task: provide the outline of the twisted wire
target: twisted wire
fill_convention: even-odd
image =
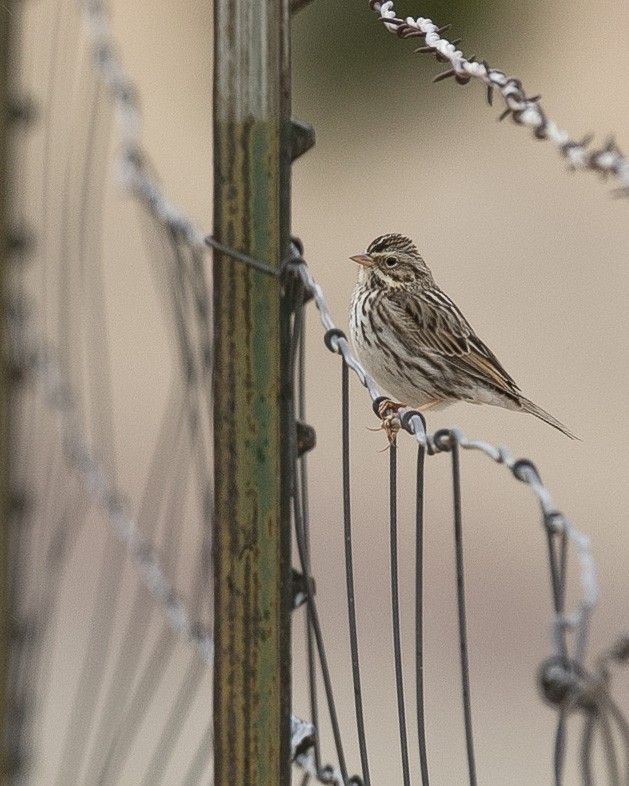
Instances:
[[[106,514],[108,524],[118,539],[127,549],[134,561],[139,575],[152,597],[163,610],[169,627],[178,637],[189,641],[205,663],[211,664],[213,659],[213,642],[210,630],[192,620],[184,602],[167,577],[155,549],[139,527],[136,519],[129,511],[126,501],[80,428],[74,396],[64,377],[55,352],[49,347],[47,351],[37,350],[32,353],[29,370],[42,393],[46,406],[60,417],[66,463],[78,473],[88,497]]]
[[[141,201],[155,218],[194,248],[205,248],[205,234],[201,231],[180,212],[167,198],[156,180],[146,172],[146,155],[142,148],[140,130],[140,114],[136,90],[117,57],[114,34],[108,19],[106,3],[102,0],[76,0],[83,15],[86,38],[91,51],[93,68],[98,79],[106,89],[112,101],[118,134],[118,158],[119,174],[122,186]]]
[[[436,77],[434,81],[452,77],[458,84],[465,85],[473,78],[478,79],[486,85],[488,101],[491,105],[493,93],[497,92],[504,101],[505,108],[500,120],[510,116],[515,123],[531,129],[536,139],[547,140],[554,144],[573,170],[591,170],[616,178],[619,186],[614,193],[619,196],[629,196],[629,160],[621,153],[612,137],[601,147],[589,148],[593,135],[586,135],[582,140],[575,140],[551,118],[546,114],[539,101],[540,96],[528,97],[519,78],[507,76],[503,70],[490,67],[485,60],[478,62],[475,57],[466,58],[457,47],[458,41],[450,42],[441,35],[451,26],[439,27],[427,18],[397,17],[393,1],[369,0],[369,7],[377,14],[385,29],[403,39],[423,37],[426,44],[415,51],[434,55],[439,62],[449,62],[450,68]]]

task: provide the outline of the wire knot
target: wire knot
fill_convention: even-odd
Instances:
[[[578,709],[590,712],[595,711],[598,705],[597,694],[602,686],[582,669],[578,664],[564,657],[552,657],[543,662],[539,672],[539,684],[543,698],[551,705],[568,709]]]

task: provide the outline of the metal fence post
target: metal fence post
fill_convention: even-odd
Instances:
[[[213,269],[215,362],[214,369],[214,445],[215,457],[214,581],[215,593],[214,740],[215,786],[289,786],[290,642],[290,464],[287,450],[286,393],[287,329],[290,305],[282,300],[278,278],[251,269],[227,255],[215,252]],[[289,251],[290,126],[289,121],[289,0],[214,0],[214,235],[218,241],[277,268]]]
[[[8,158],[10,109],[9,80],[10,29],[12,18],[12,2],[5,2],[0,9],[0,781],[4,783],[9,778],[11,766],[8,745],[10,733],[8,727],[10,711],[10,695],[8,679],[10,650],[12,635],[12,602],[10,590],[10,550],[9,546],[11,510],[11,492],[9,484],[10,456],[10,399],[11,377],[6,334],[7,304],[7,278],[9,259],[8,227],[9,223],[8,208],[9,171]]]

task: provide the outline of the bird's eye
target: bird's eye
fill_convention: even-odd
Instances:
[[[398,262],[397,258],[393,256],[387,256],[384,261],[387,268],[393,268],[397,266]]]

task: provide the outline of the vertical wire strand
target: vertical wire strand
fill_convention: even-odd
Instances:
[[[463,708],[469,781],[470,786],[477,786],[477,781],[472,723],[470,684],[465,595],[461,490],[459,445],[453,437],[451,443],[454,516],[455,553],[456,571],[458,621],[459,633],[459,644]]]
[[[592,755],[594,730],[596,718],[595,713],[589,712],[585,717],[583,730],[581,740],[580,751],[581,773],[583,786],[594,786],[592,767]]]
[[[302,512],[302,502],[297,484],[293,492],[293,512],[295,537],[301,570],[306,582],[308,617],[308,626],[312,628],[322,677],[332,732],[339,766],[344,786],[350,786],[338,716],[333,692],[331,676],[315,598],[310,570],[309,555],[306,548]],[[289,378],[294,385],[294,372],[301,332],[301,319],[300,314],[303,304],[303,289],[301,297],[295,297],[293,302],[297,304],[291,343]],[[297,438],[294,411],[289,419],[293,433],[290,436],[289,443],[292,449],[293,477],[298,478]],[[318,767],[318,773],[324,773]]]
[[[349,369],[344,359],[342,365],[342,470],[346,579],[351,660],[357,729],[362,772],[365,786],[371,786],[369,771],[361,683],[355,600],[352,536],[350,482],[350,445],[349,422]]]
[[[554,610],[556,615],[562,615],[564,610],[567,572],[567,535],[564,530],[558,534],[553,531],[551,521],[545,521],[545,526],[547,537],[548,554]],[[562,632],[560,639],[561,654],[562,658],[567,659],[567,646],[564,632]],[[557,538],[559,538],[559,550],[557,546]]]
[[[87,752],[87,744],[97,718],[95,709],[105,685],[106,670],[111,656],[112,636],[120,606],[121,584],[126,558],[120,545],[108,532],[103,548],[103,555],[96,584],[97,588],[93,603],[93,615],[87,635],[87,648],[74,693],[56,783],[64,785],[79,781]],[[66,276],[75,277],[84,262],[69,252],[70,237],[68,233],[78,230],[65,224],[60,236],[60,247],[62,256],[68,255],[59,261],[57,329],[62,369],[76,391],[77,400],[75,405],[82,422],[87,416],[81,378],[73,379],[72,367],[80,364],[80,336],[85,329],[76,316],[69,318],[72,311],[80,312],[85,293],[75,292],[70,294],[70,305],[66,301]],[[90,179],[90,188],[102,190],[106,174],[104,161],[106,137],[99,128],[100,112],[99,89],[94,89],[88,123],[84,162],[81,168],[81,188],[88,188],[82,181]],[[111,404],[103,404],[90,424],[100,433],[113,433]],[[105,366],[105,358],[91,359],[101,372],[102,402],[111,398],[110,369]],[[66,153],[64,211],[70,199],[69,195],[72,173],[70,141]],[[115,461],[113,453],[106,444],[104,459],[109,473],[115,477]],[[89,316],[101,330],[104,316],[93,311]],[[80,229],[79,237],[88,230],[86,226]],[[93,263],[98,266],[102,260],[96,258]],[[98,133],[103,137],[102,141],[97,138]]]
[[[395,674],[402,769],[403,780],[404,786],[410,786],[410,772],[403,679],[403,671],[401,647],[401,634],[399,600],[398,540],[397,529],[397,447],[395,443],[390,446],[389,454],[390,460],[389,496],[390,504],[390,563],[391,585],[392,618]]]
[[[330,720],[331,727],[338,759],[339,768],[342,774],[344,785],[349,786],[349,781],[337,712],[332,686],[331,676],[316,603],[312,589],[312,582],[307,571],[307,565],[303,539],[303,530],[300,520],[299,501],[295,498],[294,511],[296,522],[296,539],[300,562],[303,574],[308,577],[307,586],[309,610],[309,624],[312,628],[316,645]]]
[[[310,716],[313,726],[317,731],[319,718],[318,705],[316,659],[316,646],[310,616],[310,603],[305,603],[306,623],[306,650],[310,712]],[[304,549],[306,558],[308,573],[305,577],[308,583],[310,582],[310,530],[307,461],[307,453],[300,458],[300,473],[295,477],[299,479],[299,500],[301,504],[301,518],[304,540]],[[299,334],[297,391],[298,395],[298,411],[299,419],[304,423],[306,418],[305,395],[305,360],[306,356],[304,311],[302,305],[296,310],[295,317],[296,330]],[[314,759],[317,772],[321,771],[320,747],[318,734],[315,734],[314,745]]]
[[[155,741],[153,751],[144,769],[143,778],[140,786],[158,786],[164,783],[167,772],[167,766],[173,756],[180,737],[184,731],[186,717],[190,711],[193,700],[198,691],[204,677],[205,665],[195,654],[188,665],[174,701],[170,707],[168,717],[160,735]]]
[[[608,713],[604,711],[600,711],[597,716],[603,747],[604,756],[607,768],[609,786],[621,786],[620,773],[614,737]]]
[[[425,718],[423,618],[424,618],[423,590],[424,548],[424,489],[425,449],[423,445],[418,445],[416,472],[416,586],[415,590],[416,606],[415,632],[416,636],[416,702],[418,743],[422,786],[429,786],[429,778]]]
[[[305,314],[303,306],[304,294],[300,285],[293,301],[295,305],[291,353],[291,362],[297,364],[297,411],[300,422],[306,422],[305,381],[306,350],[305,345]],[[316,658],[317,652],[313,626],[311,604],[307,601],[304,605],[306,628],[306,650],[310,712],[310,718],[315,731],[313,748],[315,767],[318,774],[322,770],[318,730],[319,726],[319,713]],[[299,517],[295,516],[296,531],[300,520],[303,534],[303,545],[306,567],[305,571],[302,564],[302,572],[309,591],[311,584],[311,556],[307,461],[307,452],[299,460],[299,472],[294,475],[296,483],[294,498],[294,504],[299,507]],[[294,369],[290,370],[289,376],[291,383],[295,386]]]
[[[565,759],[565,719],[567,712],[566,708],[563,706],[559,708],[559,714],[555,737],[553,762],[555,786],[562,786],[563,780],[563,774]]]
[[[625,775],[623,783],[629,784],[629,724],[617,705],[606,690],[603,694],[604,706],[603,711],[608,713],[615,722],[622,741],[624,765],[624,771]]]
[[[549,566],[554,610],[556,617],[561,617],[564,611],[567,570],[567,536],[564,529],[559,536],[559,555],[557,551],[557,534],[552,530],[552,518],[544,521],[547,537]],[[565,763],[567,727],[567,707],[559,707],[558,714],[553,757],[556,786],[561,786]],[[558,638],[559,653],[566,669],[571,669],[569,660],[565,629],[561,628]]]
[[[160,632],[159,637],[153,645],[151,653],[147,659],[145,667],[130,695],[124,714],[117,727],[115,736],[110,743],[99,774],[98,786],[109,786],[118,782],[121,774],[131,754],[142,725],[148,707],[153,700],[163,679],[178,641],[170,627],[164,627]]]

